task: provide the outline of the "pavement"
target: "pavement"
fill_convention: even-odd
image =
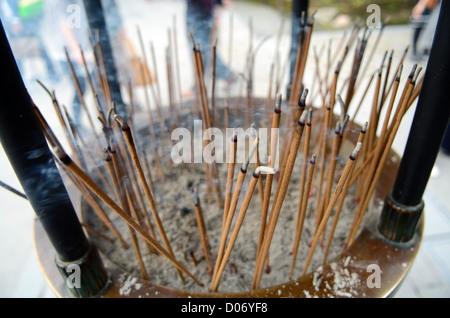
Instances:
[[[450,184],[450,156],[441,151],[438,155],[435,165],[424,195],[425,207],[425,232],[419,252],[410,270],[395,297],[416,298],[438,297],[443,298],[450,297],[450,204],[448,192]],[[35,215],[28,201],[0,188],[0,297],[49,298],[55,297],[45,280],[40,270],[34,253],[33,226]],[[285,52],[290,42],[290,19],[270,7],[235,1],[232,7],[222,11],[219,22],[218,37],[218,53],[228,62],[231,58],[228,53],[229,41],[228,31],[231,15],[234,23],[233,42],[233,49],[230,66],[235,70],[242,70],[244,65],[249,36],[248,27],[249,21],[253,22],[255,46],[260,45],[255,61],[255,96],[267,97],[270,66],[276,53],[277,33],[283,20],[284,24],[279,43],[280,52]],[[140,0],[118,1],[125,28],[132,42],[138,49],[136,26],[139,26],[146,43],[153,42],[160,67],[159,72],[164,73],[165,58],[164,51],[168,44],[167,30],[176,22],[179,45],[179,62],[182,80],[182,90],[188,90],[193,84],[190,63],[190,45],[185,34],[184,1],[178,0],[167,1],[157,0],[150,1]],[[371,73],[378,67],[386,50],[394,50],[394,64],[398,60],[405,49],[410,43],[412,33],[410,25],[388,26],[384,30],[381,40],[370,61],[366,75],[361,81],[361,90]],[[38,58],[33,58],[26,62],[26,71],[23,77],[30,94],[49,122],[54,124],[57,133],[57,119],[52,108],[51,101],[34,80],[40,79],[45,70],[42,60]],[[332,41],[333,48],[337,47],[345,30],[316,30],[313,34],[311,46],[319,52]],[[70,105],[74,93],[69,76],[63,76],[56,82],[49,82],[63,104]],[[0,146],[0,180],[21,191],[21,187],[2,148]],[[402,153],[406,142],[415,107],[411,107],[403,121],[393,146],[398,153]],[[313,57],[309,57],[305,81],[309,83],[315,70]],[[407,57],[404,63],[404,73],[408,72],[417,61]],[[367,107],[361,109],[356,120],[363,122],[370,112]],[[167,92],[167,80],[161,75],[161,92]],[[367,50],[371,50],[377,30],[375,30]],[[142,91],[137,89],[137,101],[143,98]],[[427,59],[419,60],[419,65],[425,67]],[[286,54],[280,54],[281,60],[284,64]],[[164,102],[168,102],[168,96],[161,96]],[[51,41],[51,36],[47,33],[47,41]],[[224,92],[218,89],[219,96]]]

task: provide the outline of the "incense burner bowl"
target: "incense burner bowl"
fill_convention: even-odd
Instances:
[[[380,213],[372,213],[351,246],[334,259],[330,259],[327,264],[302,277],[269,287],[257,289],[245,292],[196,292],[163,286],[141,278],[133,276],[100,252],[109,276],[109,284],[100,297],[113,298],[129,297],[134,298],[237,298],[304,298],[317,297],[321,298],[336,297],[358,297],[377,298],[392,297],[409,271],[417,254],[423,234],[423,215],[420,221],[413,239],[405,243],[397,243],[390,241],[380,234],[378,227],[380,219]],[[58,297],[71,297],[66,284],[55,265],[55,256],[53,249],[40,224],[36,220],[34,230],[35,250],[42,272],[55,293]],[[378,183],[374,194],[375,198],[384,201],[392,188],[400,161],[398,154],[391,150]],[[349,134],[343,144],[343,151],[350,153],[356,142],[357,134]],[[124,277],[133,284],[124,291]],[[350,130],[357,131],[362,127],[354,123]],[[82,211],[88,211],[86,203],[81,199]]]

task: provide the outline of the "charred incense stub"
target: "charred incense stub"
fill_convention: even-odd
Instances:
[[[349,157],[351,160],[355,160],[362,147],[362,143],[360,142],[358,142],[355,148],[352,152]]]
[[[299,107],[304,108],[306,105],[306,99],[308,95],[309,91],[307,88],[305,88],[299,100],[298,105]]]
[[[55,153],[62,163],[66,165],[71,163],[72,161],[72,160],[61,148],[57,147],[53,149]]]
[[[368,122],[365,122],[361,130],[361,133],[364,134],[367,132],[368,124]]]
[[[130,128],[128,124],[125,120],[124,118],[117,114],[113,116],[115,117],[114,118],[118,123],[123,131],[127,131],[131,129]]]
[[[279,92],[277,95],[276,105],[274,111],[275,113],[280,114],[281,112],[282,96]]]
[[[308,110],[304,110],[298,122],[298,125],[301,126],[305,126],[306,120],[307,120],[309,111]]]

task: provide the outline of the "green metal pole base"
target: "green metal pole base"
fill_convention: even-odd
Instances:
[[[378,226],[379,232],[388,240],[398,243],[405,243],[409,242],[413,239],[424,208],[424,203],[423,199],[417,206],[407,206],[400,203],[393,198],[392,193],[389,193],[388,197],[386,198]]]
[[[56,265],[65,282],[65,286],[69,297],[71,296],[77,298],[93,298],[101,296],[107,289],[109,285],[109,279],[108,274],[104,266],[96,247],[91,243],[88,251],[81,259],[71,262],[64,262],[56,257]]]

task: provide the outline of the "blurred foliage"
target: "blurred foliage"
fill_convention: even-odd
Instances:
[[[412,8],[419,0],[309,0],[309,5],[312,10],[320,9],[322,7],[332,7],[336,8],[339,14],[345,14],[350,16],[353,20],[359,17],[365,17],[370,13],[367,13],[367,6],[370,4],[376,4],[380,6],[381,10],[381,14],[383,21],[388,15],[391,19],[389,24],[408,24]],[[271,6],[280,11],[287,13],[291,12],[292,0],[232,0],[234,1],[259,3]]]

